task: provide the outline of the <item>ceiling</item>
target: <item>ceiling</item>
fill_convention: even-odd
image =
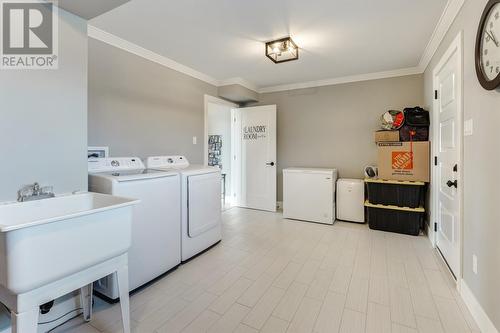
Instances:
[[[259,89],[269,87],[410,68],[417,66],[446,6],[447,0],[250,0],[185,0],[179,1],[133,0],[90,21],[91,25],[221,81],[236,78],[250,82]],[[264,42],[290,35],[300,48],[300,60],[274,65],[264,54]]]
[[[70,0],[58,0],[58,6],[70,12],[88,20],[100,15],[121,5],[131,0],[128,0],[85,0],[84,2],[80,1]]]

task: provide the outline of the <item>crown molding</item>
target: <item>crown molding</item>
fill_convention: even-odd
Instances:
[[[444,10],[442,14],[424,51],[419,62],[418,66],[423,73],[426,70],[434,55],[454,21],[461,9],[465,2],[465,0],[448,0]]]
[[[291,90],[309,88],[349,83],[372,80],[396,77],[410,75],[420,74],[423,72],[417,67],[412,67],[408,68],[364,74],[341,77],[323,80],[305,82],[292,84],[280,85],[262,88],[258,91],[261,93],[267,93]]]
[[[130,42],[115,35],[107,32],[89,24],[88,27],[88,36],[136,55],[174,70],[205,82],[215,86],[219,86],[219,80],[181,64],[169,58],[163,56]]]
[[[202,81],[217,87],[228,85],[237,84],[254,91],[258,93],[265,93],[333,85],[388,78],[418,74],[422,74],[427,68],[434,55],[462,7],[466,0],[448,0],[444,10],[419,62],[418,66],[394,70],[349,76],[313,81],[264,87],[261,88],[251,82],[239,77],[222,80],[217,79],[187,66],[181,64],[171,59],[151,51],[89,24],[88,27],[88,36],[136,55],[166,67]]]
[[[381,72],[357,75],[308,82],[267,87],[259,89],[259,93],[266,93],[290,90],[316,87],[356,82],[394,77],[424,73],[440,45],[460,11],[466,0],[448,0],[442,14],[424,51],[417,66],[403,69]]]
[[[260,88],[256,85],[244,79],[237,77],[224,80],[218,80],[210,76],[179,63],[171,59],[158,54],[89,24],[88,27],[88,36],[92,38],[108,44],[156,63],[189,76],[200,80],[217,87],[228,85],[237,84],[254,91],[258,93],[263,93],[313,87],[377,79],[408,75],[416,74],[420,73],[414,68],[410,68],[384,72],[358,75],[322,80]]]
[[[217,87],[234,84],[238,84],[248,89],[258,92],[258,87],[254,84],[242,78],[237,77],[225,80],[219,80],[199,71],[179,63],[169,58],[156,53],[142,47],[110,33],[89,24],[88,25],[88,36],[92,38],[108,44],[156,63],[171,69],[202,81]]]

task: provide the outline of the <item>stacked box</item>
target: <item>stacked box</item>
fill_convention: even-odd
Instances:
[[[367,201],[365,204],[370,229],[406,234],[415,236],[419,235],[424,222],[424,216],[425,212],[424,208],[412,208],[371,204]]]
[[[398,130],[379,130],[374,133],[374,135],[375,143],[386,142],[396,142],[400,141],[400,135]]]
[[[374,137],[377,144],[378,156],[377,160],[378,174],[379,179],[365,179],[367,198],[365,205],[368,223],[371,229],[388,231],[414,235],[418,235],[423,225],[425,217],[425,193],[427,185],[430,181],[430,144],[428,135],[430,123],[429,112],[419,107],[404,108],[404,120],[402,124],[396,121],[395,116],[396,112],[389,111],[382,116],[382,128],[391,130],[376,131]]]
[[[430,181],[430,142],[382,142],[378,144],[378,163],[377,163],[380,179],[392,180],[415,181],[426,182]]]
[[[421,229],[423,225],[425,214],[424,204],[426,184],[423,182],[403,181],[374,179],[365,179],[368,200],[365,202],[366,212],[368,223],[371,229],[415,235],[419,235]]]
[[[374,179],[366,179],[365,182],[367,186],[368,201],[373,204],[391,205],[393,206],[415,208],[423,206],[424,202],[425,188],[425,182],[401,181]]]

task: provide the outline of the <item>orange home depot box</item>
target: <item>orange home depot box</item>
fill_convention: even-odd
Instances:
[[[378,144],[378,166],[379,178],[390,180],[399,180],[414,181],[429,182],[430,178],[430,142],[382,142]]]

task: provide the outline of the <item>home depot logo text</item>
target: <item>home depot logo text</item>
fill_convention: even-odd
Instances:
[[[413,154],[412,152],[404,151],[395,151],[393,152],[392,153],[392,169],[396,169],[411,170],[413,169]]]

